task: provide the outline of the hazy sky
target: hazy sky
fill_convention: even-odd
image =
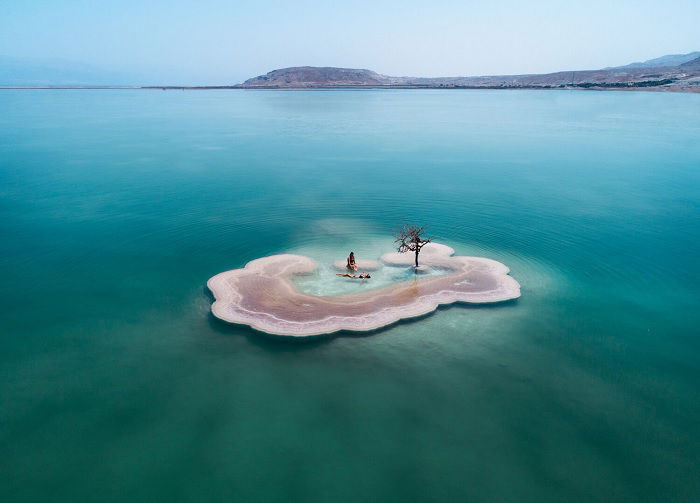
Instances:
[[[306,0],[284,1],[211,0],[189,1],[165,0],[0,0],[0,54],[4,56],[69,60],[136,74],[145,80],[189,84],[232,84],[279,67],[308,65],[368,68],[388,75],[443,76],[528,73],[613,66],[669,54],[700,50],[700,0],[684,0],[664,2],[643,0],[533,1],[456,1],[442,0],[358,1]]]

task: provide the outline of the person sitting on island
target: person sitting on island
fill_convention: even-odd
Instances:
[[[338,273],[337,276],[345,277],[355,279],[360,279],[362,280],[371,278],[371,277],[368,273],[362,272],[361,274],[357,275],[352,275],[347,273],[343,274]]]
[[[350,253],[347,259],[347,269],[357,271],[358,267],[355,260],[354,253],[355,252],[350,252]]]

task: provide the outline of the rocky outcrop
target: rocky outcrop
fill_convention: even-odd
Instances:
[[[338,68],[332,67],[310,67],[293,67],[275,70],[263,75],[249,79],[243,83],[242,87],[335,87],[347,85],[355,86],[370,85],[386,85],[392,82],[391,78],[381,75],[369,70],[363,69]]]

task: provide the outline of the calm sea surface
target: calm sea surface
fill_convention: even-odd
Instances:
[[[3,502],[279,501],[692,502],[700,496],[700,95],[625,92],[509,91],[5,91],[0,92],[0,494]],[[294,251],[325,261],[344,258],[351,249],[362,259],[390,250],[392,230],[405,220],[429,226],[431,236],[464,254],[486,256],[506,263],[523,288],[520,300],[492,307],[457,306],[365,336],[347,334],[304,344],[272,340],[247,328],[220,323],[211,317],[207,278],[261,256]],[[328,274],[303,287],[318,293],[371,286],[341,283]]]

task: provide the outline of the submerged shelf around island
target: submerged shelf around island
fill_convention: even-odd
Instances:
[[[313,273],[318,266],[314,260],[303,255],[283,254],[252,260],[244,268],[227,271],[212,277],[207,284],[215,299],[211,311],[217,318],[231,323],[247,325],[258,331],[280,336],[299,337],[319,336],[343,330],[352,331],[372,331],[392,324],[400,320],[428,314],[439,306],[457,302],[478,304],[501,302],[520,297],[520,284],[508,274],[510,270],[504,264],[487,258],[454,256],[454,250],[448,246],[432,243],[425,246],[420,255],[421,266],[444,269],[447,273],[440,275],[418,275],[413,279],[376,289],[333,296],[316,296],[301,292],[293,282],[293,277]],[[413,254],[387,253],[381,257],[381,263],[390,267],[412,267]]]

